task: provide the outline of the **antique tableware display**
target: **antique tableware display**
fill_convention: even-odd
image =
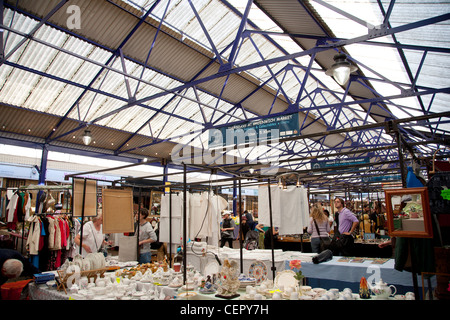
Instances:
[[[395,295],[397,291],[396,287],[392,285],[389,285],[386,283],[381,279],[374,285],[369,284],[370,289],[377,299],[386,299],[390,297],[391,296],[395,296]]]
[[[256,279],[256,284],[259,284],[266,280],[268,275],[267,268],[267,267],[264,262],[260,261],[255,261],[250,265],[249,272],[249,276]]]

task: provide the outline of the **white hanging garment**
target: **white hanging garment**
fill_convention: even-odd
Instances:
[[[222,220],[221,212],[228,207],[227,199],[226,201],[222,196],[216,195],[212,195],[210,203],[212,208],[211,213],[212,213],[211,218],[211,231],[212,235],[208,239],[207,243],[211,245],[216,245],[220,239],[220,224]]]
[[[172,239],[170,239],[170,194],[163,194],[161,197],[161,204],[159,234],[160,242],[172,243],[177,244],[181,244],[183,235],[183,193],[175,194],[175,192],[172,196]]]
[[[307,191],[302,187],[298,188],[294,186],[288,186],[287,189],[281,189],[277,186],[271,186],[272,218],[273,226],[279,228],[279,234],[301,234],[304,227],[307,227],[309,212],[309,208],[307,195]],[[268,189],[267,184],[258,188],[258,222],[266,226],[270,226],[270,217],[268,193]]]
[[[266,226],[270,226],[270,218],[268,186],[267,185],[263,185],[258,187],[258,222]],[[276,186],[270,186],[271,193],[272,211],[272,222],[274,227],[280,227],[280,200],[279,193],[280,189]]]
[[[189,234],[192,240],[194,238],[198,238],[207,237],[212,235],[210,231],[211,219],[210,217],[211,213],[209,201],[209,197],[207,192],[198,193],[190,194],[189,201],[189,216],[190,220],[189,227]]]

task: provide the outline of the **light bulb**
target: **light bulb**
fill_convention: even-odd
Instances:
[[[92,136],[90,131],[89,130],[85,130],[84,134],[82,138],[85,145],[89,145],[90,144],[92,140]]]

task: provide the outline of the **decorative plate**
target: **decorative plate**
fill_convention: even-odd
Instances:
[[[268,271],[267,272],[267,267],[264,262],[260,261],[255,261],[250,265],[249,272],[249,276],[256,279],[256,284],[259,284],[266,280]]]
[[[209,262],[205,267],[203,271],[204,276],[207,277],[208,275],[212,276],[215,274],[219,273],[220,270],[219,265],[217,261],[213,260],[214,261]]]
[[[195,297],[197,294],[197,293],[192,291],[189,291],[185,292],[178,294],[178,297],[185,299],[187,299]]]
[[[291,270],[285,270],[278,273],[275,278],[274,284],[276,288],[280,288],[282,285],[284,288],[293,287],[295,288],[298,287],[298,283],[296,279],[295,278],[295,272]]]

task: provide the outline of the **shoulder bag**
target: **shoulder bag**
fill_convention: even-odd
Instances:
[[[315,220],[316,219],[313,219],[317,232],[319,236],[320,242],[320,252],[324,251],[324,250],[328,249],[331,243],[331,241],[330,237],[322,237],[320,236],[320,232],[317,224]]]

